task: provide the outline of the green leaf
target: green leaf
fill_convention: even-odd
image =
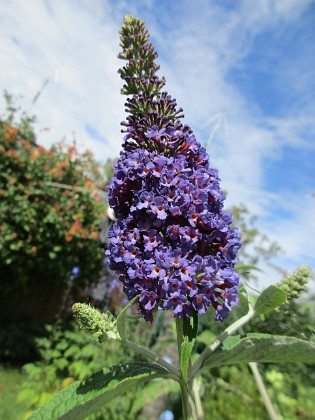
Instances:
[[[131,362],[117,365],[109,369],[104,369],[81,381],[75,382],[60,392],[45,405],[34,412],[30,419],[34,420],[59,419],[84,419],[89,414],[97,410],[104,404],[138,383],[160,377],[167,377],[168,374],[165,369],[158,365],[145,362]]]
[[[68,357],[74,356],[78,354],[80,354],[81,350],[79,346],[75,344],[73,345],[71,345],[64,353],[64,357],[66,358],[70,358]]]
[[[60,358],[53,361],[53,362],[56,367],[61,370],[63,370],[67,365],[68,367],[69,361],[67,359],[63,358]]]
[[[239,334],[234,336],[230,336],[225,339],[222,344],[223,351],[224,350],[229,350],[235,346],[235,345],[239,343],[241,339]]]
[[[246,288],[247,301],[249,310],[253,311],[257,300],[257,296],[254,295],[250,293],[249,292]]]
[[[137,295],[130,301],[128,303],[120,313],[117,319],[117,329],[122,340],[124,341],[127,339],[126,334],[126,318],[127,312],[128,310],[131,306],[139,297],[139,295]]]
[[[190,361],[190,357],[194,346],[195,340],[196,339],[192,339],[191,342],[188,337],[184,335],[184,339],[181,345],[180,360],[180,365],[183,379],[186,383],[187,379],[188,368]]]
[[[208,330],[204,330],[202,333],[197,336],[196,340],[201,343],[206,344],[204,345],[208,346],[215,340],[216,336],[214,333]]]
[[[286,293],[278,287],[272,285],[263,291],[257,299],[254,307],[254,311],[258,314],[265,314],[281,306],[286,300]]]
[[[210,354],[205,361],[204,366],[211,368],[219,366],[240,363],[247,363],[251,362],[264,363],[280,363],[299,362],[315,364],[315,343],[291,337],[253,334],[242,339],[237,343],[235,338],[234,344],[231,342]]]

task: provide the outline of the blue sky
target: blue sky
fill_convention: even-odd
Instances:
[[[0,3],[0,88],[22,96],[21,106],[38,117],[39,142],[48,145],[63,138],[71,141],[74,132],[80,146],[94,151],[99,160],[117,157],[121,144],[120,123],[124,118],[124,99],[119,93],[122,84],[117,73],[119,45],[118,31],[124,14],[135,14],[145,21],[151,35],[151,40],[159,54],[160,73],[166,77],[166,88],[184,110],[185,122],[191,126],[201,143],[208,146],[213,166],[219,169],[223,189],[228,191],[227,206],[245,204],[253,214],[258,215],[258,227],[268,236],[279,243],[285,253],[273,262],[288,271],[305,262],[315,268],[315,197],[311,195],[315,190],[315,2],[306,0],[198,0],[167,1],[149,0],[138,1],[82,0],[13,0]],[[266,265],[260,279],[261,284],[270,284],[280,279],[280,274]],[[32,106],[32,99],[47,79],[49,80],[37,102]],[[49,127],[50,131],[41,131],[41,127]]]

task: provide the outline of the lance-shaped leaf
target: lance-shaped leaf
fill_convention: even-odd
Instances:
[[[185,336],[183,341],[181,345],[180,360],[180,364],[182,375],[183,378],[185,382],[187,381],[188,369],[191,358],[191,354],[195,343],[195,339],[191,339],[193,340],[191,342],[187,336]]]
[[[259,296],[256,301],[254,308],[255,314],[264,314],[269,312],[281,306],[286,300],[286,293],[281,289],[277,287],[272,285],[263,291]]]
[[[159,377],[168,377],[167,371],[159,365],[145,362],[132,362],[117,365],[108,369],[104,369],[94,374],[82,381],[75,382],[63,390],[54,397],[46,404],[33,413],[30,419],[35,420],[52,420],[61,418],[69,420],[72,419],[84,419],[89,414],[93,412],[112,399],[140,382],[144,382]]]
[[[264,334],[253,334],[242,339],[236,336],[228,338],[222,347],[211,353],[203,363],[203,367],[212,368],[218,366],[252,362],[265,363],[301,362],[311,364],[315,364],[315,343],[290,337],[280,336],[275,336]]]

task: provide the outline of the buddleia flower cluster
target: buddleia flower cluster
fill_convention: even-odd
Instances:
[[[138,295],[139,310],[147,321],[151,321],[155,310],[170,310],[179,318],[205,313],[209,307],[215,308],[215,320],[222,321],[228,317],[231,307],[238,303],[239,276],[233,271],[237,253],[241,245],[237,228],[231,228],[232,217],[230,213],[223,211],[224,194],[220,188],[217,170],[209,166],[209,157],[188,126],[181,123],[182,110],[177,108],[176,101],[165,92],[160,92],[166,82],[155,74],[159,68],[155,61],[157,54],[149,40],[149,35],[142,21],[129,15],[124,21],[121,31],[121,45],[123,50],[118,57],[128,61],[119,72],[125,83],[121,93],[129,95],[126,105],[128,116],[123,125],[125,134],[122,153],[115,165],[115,171],[109,186],[109,204],[114,211],[117,219],[109,233],[109,245],[106,253],[110,268],[118,274],[129,300]]]

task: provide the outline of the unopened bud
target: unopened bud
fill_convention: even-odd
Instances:
[[[287,299],[286,304],[293,300],[299,298],[300,294],[307,290],[306,286],[312,275],[310,268],[305,265],[303,265],[298,268],[291,274],[287,275],[281,282],[277,284],[277,288],[278,287],[285,291],[287,295]]]
[[[115,340],[120,339],[116,324],[116,320],[112,314],[108,311],[102,314],[98,310],[91,306],[87,304],[81,303],[75,303],[72,307],[73,312],[75,317],[79,323],[80,327],[88,331],[95,337],[98,342],[102,342],[106,338]]]

